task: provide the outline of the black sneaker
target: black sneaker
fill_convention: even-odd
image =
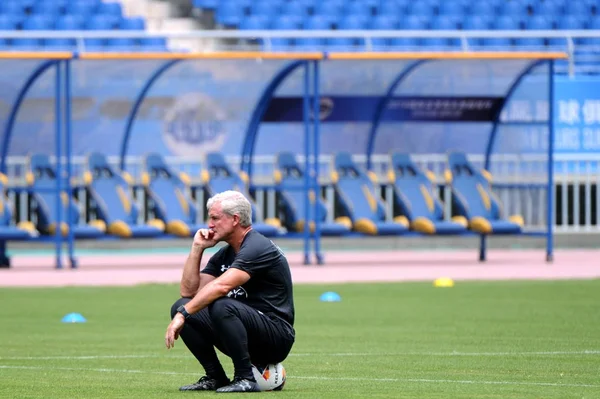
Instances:
[[[261,392],[257,382],[246,379],[236,377],[232,383],[217,389],[216,391],[217,393],[238,392]]]
[[[211,378],[207,376],[203,376],[195,383],[183,386],[178,389],[181,391],[214,391],[221,387],[226,386],[231,382],[227,379],[223,380],[219,380]]]

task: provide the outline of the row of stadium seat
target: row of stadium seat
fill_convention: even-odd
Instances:
[[[523,221],[521,217],[501,218],[499,205],[492,191],[486,172],[477,171],[462,153],[450,153],[448,160],[448,169],[446,178],[454,193],[454,204],[458,214],[450,220],[445,220],[442,204],[438,197],[434,181],[414,164],[408,154],[392,154],[388,180],[394,190],[393,203],[401,211],[391,222],[386,218],[384,203],[380,195],[380,188],[370,175],[359,168],[348,153],[338,153],[335,157],[335,169],[331,177],[336,196],[336,215],[328,218],[326,205],[320,195],[312,196],[310,209],[305,209],[304,172],[292,153],[282,153],[278,155],[273,187],[277,193],[279,213],[277,219],[263,219],[255,216],[261,212],[253,201],[254,228],[268,236],[276,236],[290,232],[302,232],[305,227],[306,210],[322,222],[321,229],[323,235],[342,235],[354,232],[371,235],[397,235],[413,231],[426,234],[461,234],[471,232],[487,234],[516,234],[521,232]],[[139,210],[133,198],[130,179],[110,166],[103,154],[93,153],[89,155],[82,185],[87,196],[88,222],[84,223],[76,198],[64,192],[60,198],[63,205],[62,215],[70,215],[73,225],[73,233],[76,238],[97,238],[108,234],[121,237],[154,237],[164,233],[188,237],[205,225],[199,222],[194,194],[201,192],[204,198],[226,190],[237,190],[252,198],[244,174],[235,172],[220,153],[208,154],[201,184],[191,186],[189,177],[172,171],[158,154],[149,154],[145,161],[146,171],[142,176],[147,212],[144,225],[138,223]],[[0,239],[18,239],[16,232],[24,232],[21,238],[25,239],[39,232],[50,235],[57,230],[56,173],[47,155],[37,154],[30,157],[27,189],[32,207],[32,215],[30,220],[11,225],[10,207],[6,206],[4,194],[7,179],[0,175]],[[67,235],[68,227],[64,221],[59,227],[63,235]],[[312,222],[307,228],[314,230]]]
[[[88,30],[92,31],[105,30],[117,30],[142,31],[146,28],[145,20],[140,17],[124,17],[121,4],[117,2],[104,2],[100,0],[5,0],[0,3],[0,30],[18,30],[29,31],[52,30],[65,31]],[[167,51],[166,39],[158,37],[146,38],[85,39],[84,44],[87,50],[98,51]],[[71,51],[77,50],[77,44],[74,39],[50,38],[22,38],[14,39],[0,38],[0,49],[54,50]]]

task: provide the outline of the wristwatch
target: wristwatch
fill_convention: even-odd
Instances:
[[[188,313],[183,304],[177,308],[177,312],[181,313],[184,317],[186,320],[191,317],[191,314]]]

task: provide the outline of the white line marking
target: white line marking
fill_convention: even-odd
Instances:
[[[388,382],[405,382],[428,383],[449,383],[462,384],[485,385],[510,385],[533,386],[570,387],[577,387],[600,388],[600,385],[588,384],[555,383],[545,382],[530,382],[508,381],[485,381],[463,380],[447,380],[399,378],[365,378],[343,377],[327,377],[305,376],[288,376],[288,378],[296,379],[313,380],[348,381]],[[163,375],[198,375],[198,373],[191,373],[152,371],[123,369],[91,368],[44,367],[32,366],[6,366],[0,365],[0,369],[42,370],[71,371],[114,373],[150,374]]]
[[[600,355],[600,350],[585,350],[583,351],[550,351],[528,352],[404,352],[376,353],[372,352],[356,353],[291,353],[288,357],[305,357],[323,355],[334,357],[353,357],[376,356],[385,357],[396,356],[422,356],[445,357],[459,356],[484,357],[491,357],[495,356],[502,357],[508,357],[513,356],[517,357],[524,356],[568,356],[591,355]],[[136,355],[99,355],[77,356],[6,356],[0,357],[0,360],[84,360],[107,359],[128,359],[155,358],[159,357],[164,358],[188,358],[192,355],[181,355],[173,356],[156,354]]]

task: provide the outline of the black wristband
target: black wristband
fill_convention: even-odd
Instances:
[[[181,313],[184,317],[184,319],[187,319],[192,316],[188,313],[184,306],[185,305],[181,305],[181,306],[177,308],[177,312]]]

